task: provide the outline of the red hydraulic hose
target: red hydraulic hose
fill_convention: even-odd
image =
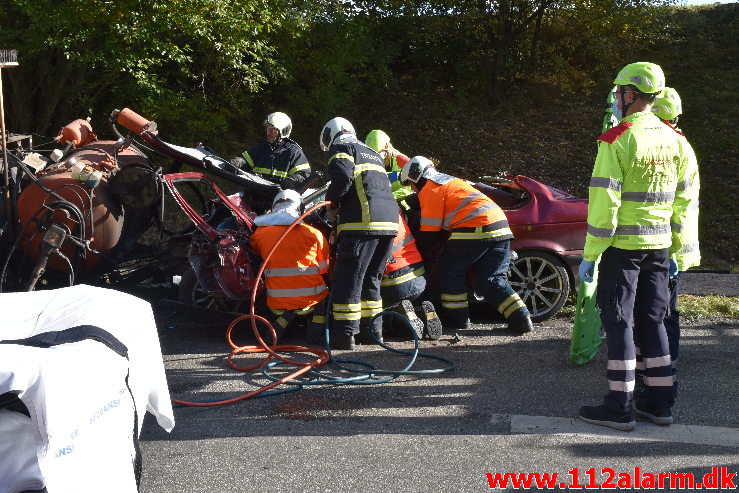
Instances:
[[[228,355],[228,364],[237,371],[251,371],[263,367],[273,357],[287,364],[300,367],[298,370],[282,378],[256,390],[231,399],[203,402],[186,401],[177,399],[170,399],[174,403],[187,406],[202,407],[208,407],[228,404],[244,400],[261,394],[279,385],[290,381],[329,361],[330,357],[326,350],[297,345],[277,345],[277,335],[274,328],[268,320],[261,316],[255,314],[255,305],[258,282],[256,282],[251,294],[251,306],[250,313],[238,317],[230,323],[226,335],[227,341],[233,349]],[[253,332],[259,345],[239,346],[233,342],[231,335],[233,330],[238,323],[247,319],[251,320]],[[277,240],[263,260],[256,279],[260,280],[269,259],[286,235],[307,216],[321,207],[330,204],[327,200],[313,206],[306,211],[290,225]],[[244,367],[237,365],[233,360],[234,355],[243,353],[249,354],[260,353],[268,353],[261,362],[252,366]],[[318,357],[316,360],[304,362],[286,358],[278,353],[281,352],[285,353],[296,352],[312,353]],[[265,324],[272,334],[272,345],[268,345],[262,338],[257,327],[257,320]]]

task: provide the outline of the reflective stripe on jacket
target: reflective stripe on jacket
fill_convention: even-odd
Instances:
[[[418,195],[421,206],[421,225],[420,230],[431,232],[445,230],[452,231],[449,240],[470,240],[494,238],[498,240],[512,239],[513,235],[509,227],[507,219],[502,209],[488,197],[463,180],[442,174],[438,174],[427,180]]]
[[[398,228],[398,206],[392,194],[391,188],[381,157],[375,151],[354,139],[354,142],[344,142],[332,144],[329,150],[330,155],[328,169],[331,182],[324,197],[339,207],[337,235],[347,234],[385,236],[396,236]]]
[[[598,152],[589,187],[588,227],[583,255],[584,259],[593,261],[610,246],[630,250],[670,248],[673,253],[682,248],[681,232],[691,200],[684,190],[678,190],[678,183],[685,182],[687,167],[687,154],[676,133],[670,130],[652,112],[638,112],[624,118],[621,123],[600,136],[598,140]]]
[[[393,242],[391,253],[391,259],[386,265],[385,276],[395,271],[412,264],[421,263],[423,259],[416,246],[415,240],[402,214],[399,215],[398,233]],[[420,275],[424,274],[421,271]]]
[[[322,233],[312,226],[302,223],[291,230],[283,240],[269,259],[264,271],[267,291],[267,304],[271,309],[297,310],[313,306],[328,295],[328,289],[321,274],[328,273],[329,244]],[[257,228],[250,240],[252,247],[263,259],[267,254],[288,226],[264,226]]]
[[[700,183],[698,163],[693,149],[682,132],[666,123],[668,127],[676,131],[687,153],[688,160],[684,181],[678,182],[677,192],[685,195],[690,202],[685,220],[682,225],[682,246],[674,255],[680,271],[684,271],[691,267],[700,265],[701,258],[699,244],[699,232],[698,228]]]
[[[242,153],[242,157],[246,160],[248,167],[247,171],[253,172],[270,181],[280,184],[283,189],[294,189],[307,179],[311,172],[310,164],[301,147],[289,138],[283,138],[274,149],[267,141],[261,141]]]

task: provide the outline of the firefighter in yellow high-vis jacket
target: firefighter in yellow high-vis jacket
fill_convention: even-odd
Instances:
[[[600,406],[584,406],[579,411],[580,418],[587,422],[628,431],[635,427],[634,410],[659,425],[672,424],[672,374],[669,347],[663,321],[668,309],[668,284],[671,254],[681,250],[685,241],[682,225],[686,222],[693,196],[682,186],[689,172],[687,151],[684,142],[651,111],[655,99],[660,96],[665,86],[663,71],[657,64],[638,62],[625,66],[614,80],[619,124],[598,137],[598,152],[589,187],[588,228],[580,272],[581,279],[591,282],[596,259],[600,256],[597,297],[608,350],[607,375],[609,390]],[[633,406],[637,345],[645,364],[644,377],[647,397]]]

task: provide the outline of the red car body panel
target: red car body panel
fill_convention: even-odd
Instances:
[[[577,278],[577,266],[581,260],[587,228],[587,199],[579,198],[561,190],[551,187],[525,176],[504,175],[500,183],[479,183],[474,186],[490,197],[503,208],[508,219],[510,227],[515,237],[511,242],[511,248],[516,251],[537,250],[548,252],[558,256],[568,265],[573,283]]]

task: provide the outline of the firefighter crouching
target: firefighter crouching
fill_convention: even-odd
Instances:
[[[405,316],[411,323],[419,338],[424,337],[435,340],[442,336],[442,326],[432,303],[427,300],[419,301],[417,313],[413,302],[420,300],[426,288],[425,269],[422,256],[418,250],[415,239],[409,228],[403,212],[399,214],[398,233],[393,242],[390,257],[381,281],[381,292],[383,303],[387,309],[393,310]],[[408,336],[407,329],[404,323],[392,317],[385,327],[402,327],[399,335]]]
[[[267,304],[271,314],[270,318],[279,339],[295,317],[313,315],[305,337],[308,344],[317,344],[321,342],[325,324],[326,301],[329,291],[324,276],[328,274],[329,244],[325,237],[318,229],[302,222],[292,229],[282,241],[269,259],[264,271],[267,295]],[[282,234],[301,214],[301,195],[293,190],[286,190],[277,194],[273,202],[272,210],[268,213],[257,217],[254,222],[258,226],[250,240],[251,246],[263,259]]]
[[[338,349],[353,349],[358,335],[359,342],[372,342],[372,335],[382,341],[382,317],[374,317],[382,311],[380,283],[394,238],[398,230],[398,206],[394,199],[382,158],[373,149],[358,141],[354,128],[345,118],[337,117],[326,123],[319,137],[320,148],[324,151],[329,151],[328,172],[331,181],[324,198],[332,203],[328,208],[329,216],[337,217],[336,240],[336,255],[331,279],[332,297],[332,322],[331,347]]]
[[[417,155],[404,166],[401,173],[401,182],[409,185],[417,192],[421,210],[420,229],[416,237],[419,249],[426,258],[441,240],[442,230],[450,233],[438,263],[438,281],[441,291],[441,307],[440,314],[443,327],[453,333],[469,327],[468,288],[467,278],[469,270],[474,268],[478,279],[477,292],[504,316],[509,329],[518,334],[530,332],[533,328],[529,312],[524,303],[506,281],[510,258],[509,244],[513,236],[504,213],[493,201],[463,180],[438,172],[429,159]]]

